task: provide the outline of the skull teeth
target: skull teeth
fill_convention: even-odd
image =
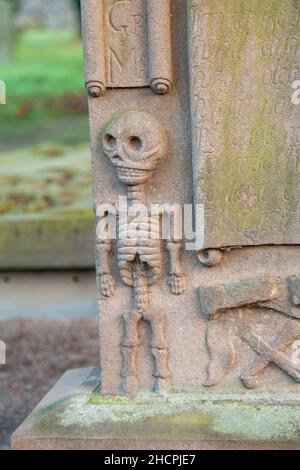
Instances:
[[[117,171],[118,175],[123,176],[125,176],[132,177],[145,175],[147,173],[145,170],[129,168],[117,168]]]

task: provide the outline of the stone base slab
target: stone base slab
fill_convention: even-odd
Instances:
[[[132,399],[121,396],[102,396],[99,391],[100,373],[99,368],[88,368],[67,371],[12,436],[12,450],[70,450],[74,449],[127,450],[173,450],[242,449],[300,449],[300,399],[291,394],[279,395],[264,392],[222,393],[206,389],[197,393],[178,393],[162,396],[146,393]]]

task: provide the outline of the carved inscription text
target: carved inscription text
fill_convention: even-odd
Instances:
[[[268,0],[229,0],[222,2],[211,0],[195,0],[191,3],[189,28],[192,120],[193,124],[196,191],[196,202],[205,204],[205,247],[211,248],[223,246],[300,243],[300,107],[292,103],[293,82],[300,78],[300,2],[291,0],[272,1]]]

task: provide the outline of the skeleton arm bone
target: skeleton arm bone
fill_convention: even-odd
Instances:
[[[112,297],[114,293],[115,287],[113,278],[111,274],[109,263],[109,259],[112,246],[111,242],[109,243],[102,243],[96,242],[96,256],[98,269],[97,270],[97,283],[99,290],[100,294],[104,297]]]
[[[168,280],[169,285],[173,294],[178,295],[182,294],[186,289],[186,278],[183,273],[181,259],[182,243],[173,241],[166,242],[166,247],[169,253],[170,263],[170,268]]]
[[[107,229],[109,222],[109,215],[105,215],[107,216],[101,218],[97,225],[96,234],[97,232],[96,249],[97,279],[97,283],[99,290],[100,294],[104,297],[109,298],[113,296],[115,288],[114,280],[111,274],[110,263],[110,255],[112,247],[112,241],[106,229]]]
[[[166,248],[169,254],[170,266],[169,272],[168,283],[170,287],[173,294],[178,295],[182,294],[186,289],[186,278],[183,272],[181,260],[181,254],[183,246],[182,237],[178,237],[176,233],[175,226],[177,220],[177,222],[181,221],[181,213],[176,213],[176,208],[164,204],[161,208],[162,212],[162,216],[165,217],[165,221],[168,222],[169,232],[166,242]]]

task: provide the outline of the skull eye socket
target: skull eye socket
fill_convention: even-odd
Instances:
[[[106,147],[110,149],[114,149],[116,146],[116,138],[110,134],[105,134],[104,137],[104,143]]]
[[[130,148],[137,151],[141,149],[143,145],[143,143],[140,137],[136,136],[131,136],[130,138],[129,136],[129,141],[128,143]]]

